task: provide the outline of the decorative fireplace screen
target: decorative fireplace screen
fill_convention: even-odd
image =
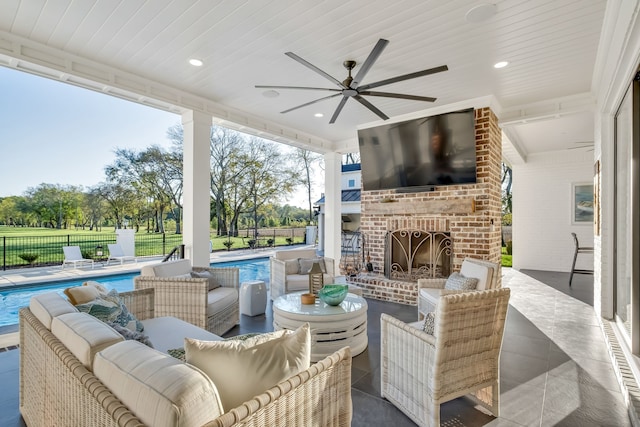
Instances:
[[[387,233],[385,256],[385,277],[390,279],[414,282],[421,278],[433,278],[448,277],[451,271],[452,253],[452,241],[449,232],[432,232],[416,230],[397,230]]]

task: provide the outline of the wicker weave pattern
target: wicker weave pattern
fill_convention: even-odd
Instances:
[[[239,322],[239,300],[234,304],[211,316],[207,316],[207,304],[208,282],[207,278],[184,278],[170,277],[138,276],[134,278],[134,289],[155,289],[155,316],[173,316],[218,335],[222,335]],[[209,271],[223,287],[231,287],[239,291],[239,269],[234,267],[207,268],[203,267],[194,267],[193,271]]]
[[[132,427],[143,425],[139,419],[89,371],[77,359],[26,307],[20,313],[20,412],[29,426],[108,426]],[[312,366],[307,370],[281,383],[208,424],[212,426],[349,426],[352,418],[351,383],[351,353],[349,347],[345,347]],[[151,310],[132,311],[138,316],[145,312],[153,312],[153,289],[123,293],[134,307],[150,306]]]
[[[313,365],[307,370],[277,385],[260,395],[223,415],[208,425],[212,427],[247,426],[257,427],[281,425],[288,426],[347,427],[351,425],[352,413],[351,388],[351,353],[349,347],[345,347]]]
[[[509,288],[451,294],[443,296],[438,304],[434,337],[384,313],[381,317],[381,360],[382,364],[381,381],[381,394],[419,425],[424,426],[440,426],[440,404],[467,394],[495,415],[499,416],[499,358],[510,292]]]

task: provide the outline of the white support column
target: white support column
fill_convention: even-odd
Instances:
[[[193,266],[208,266],[210,262],[209,248],[210,236],[210,137],[212,122],[212,116],[194,111],[188,111],[182,115],[182,121],[184,132],[183,153],[183,242],[185,246],[185,256],[191,260]]]
[[[341,158],[341,154],[336,152],[332,152],[324,154],[325,166],[325,189],[324,256],[335,259],[335,268],[334,275],[339,275],[339,264],[341,256]]]

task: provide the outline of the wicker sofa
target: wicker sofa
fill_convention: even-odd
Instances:
[[[218,335],[222,335],[239,322],[239,269],[235,267],[192,267],[190,259],[181,259],[142,267],[140,276],[134,277],[134,289],[155,289],[155,311],[157,316],[173,316]],[[195,278],[191,276],[191,272],[209,272],[220,286],[213,290],[209,291],[208,280],[204,278]]]
[[[28,426],[140,426],[147,425],[162,426],[185,425],[230,426],[298,425],[303,426],[349,426],[351,421],[351,360],[349,348],[345,348],[239,406],[222,414],[213,412],[217,392],[211,380],[197,368],[135,341],[123,341],[113,329],[86,313],[80,313],[63,298],[53,292],[32,300],[31,305],[20,310],[20,412]],[[143,322],[151,340],[171,347],[188,336],[215,340],[219,337],[176,318],[168,317],[154,318],[154,289],[145,289],[120,294],[129,310]],[[163,326],[153,335],[149,325],[159,321]]]

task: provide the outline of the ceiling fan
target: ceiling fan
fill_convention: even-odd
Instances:
[[[320,88],[316,87],[282,86],[256,85],[255,88],[313,90],[336,92],[336,93],[280,112],[285,113],[328,99],[340,96],[342,97],[329,123],[334,124],[348,99],[353,98],[385,121],[390,118],[363,97],[364,96],[373,96],[404,99],[430,102],[434,102],[437,98],[413,95],[373,91],[371,89],[398,82],[441,72],[449,70],[446,65],[399,76],[360,86],[366,75],[387,45],[389,41],[381,38],[374,47],[355,77],[351,77],[351,71],[356,67],[356,61],[348,60],[343,62],[344,67],[348,70],[348,76],[344,81],[340,81],[293,53],[286,51],[286,55],[337,85],[339,89]]]

